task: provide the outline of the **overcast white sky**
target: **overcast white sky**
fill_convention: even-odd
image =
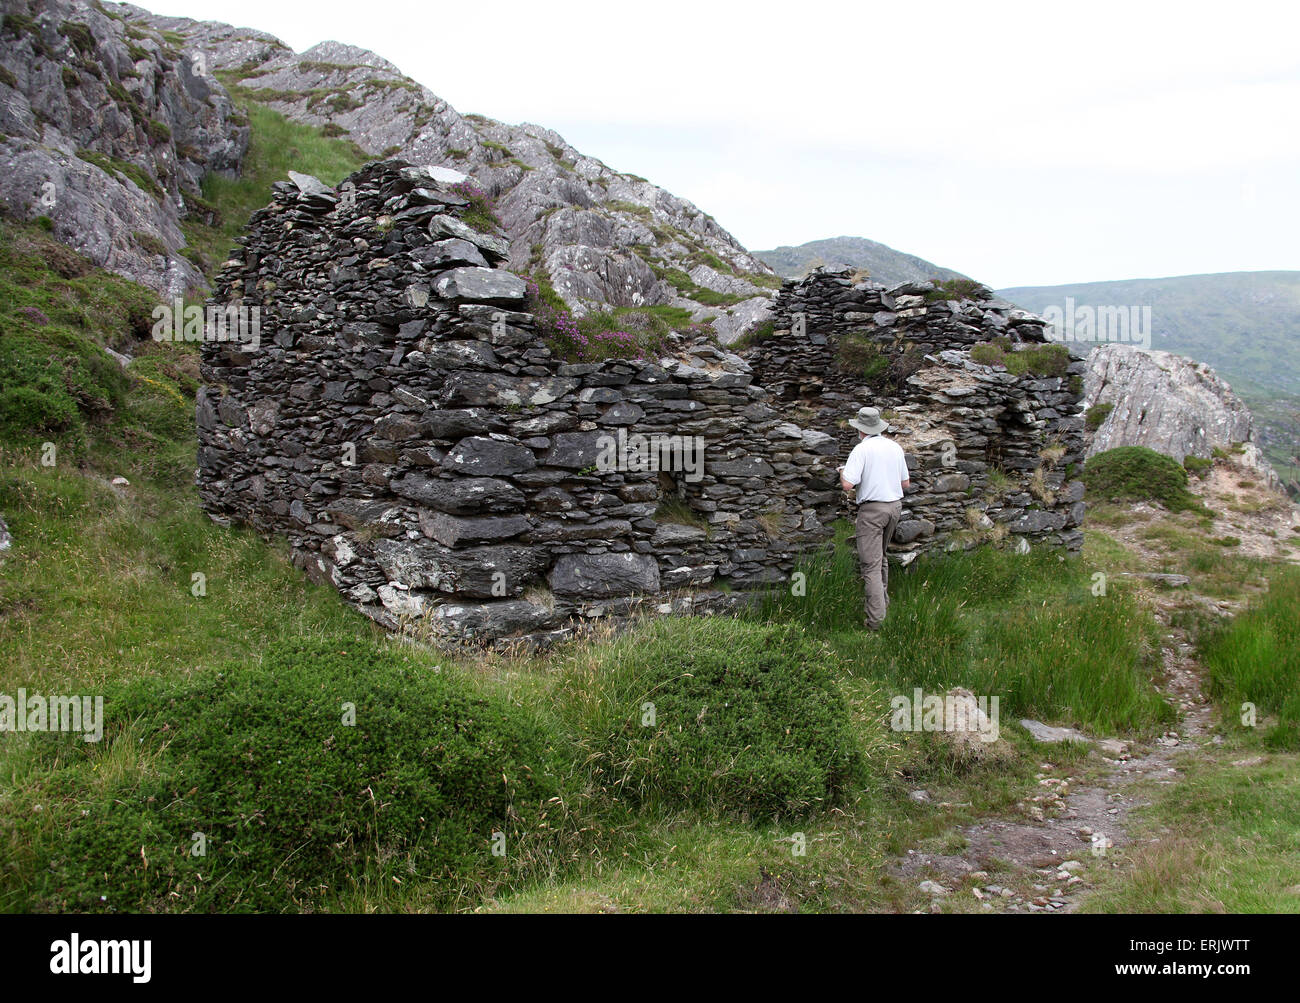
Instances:
[[[1057,2],[766,3],[468,0],[455,4],[394,0],[140,0],[154,12],[222,21],[269,31],[299,51],[329,38],[373,49],[462,111],[545,125],[614,168],[641,175],[698,204],[752,250],[840,235],[866,236],[1001,287],[1242,270],[1300,268],[1300,5],[1293,2]]]

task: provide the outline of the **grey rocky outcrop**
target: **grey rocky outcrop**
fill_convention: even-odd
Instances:
[[[680,613],[732,610],[750,591],[787,580],[799,556],[826,543],[838,504],[833,437],[795,426],[774,409],[744,360],[696,332],[674,336],[663,357],[569,364],[548,350],[513,274],[501,268],[462,265],[428,215],[408,210],[433,204],[457,222],[464,207],[445,171],[385,160],[347,178],[354,202],[301,178],[276,185],[273,203],[253,215],[246,237],[219,276],[213,300],[219,306],[259,310],[261,346],[214,340],[204,343],[197,409],[200,502],[216,521],[245,523],[288,538],[296,563],[387,627],[415,630],[443,640],[543,644],[569,636],[583,623],[620,621],[635,612]],[[656,435],[702,440],[702,464],[688,450],[651,452],[658,464],[618,462],[622,442],[630,449]],[[464,227],[465,241],[488,260],[499,237]]]
[[[846,423],[861,406],[878,406],[892,424],[890,434],[905,448],[912,484],[894,540],[894,552],[906,563],[925,550],[1018,538],[1076,549],[1082,545],[1083,484],[1077,477],[1083,462],[1082,375],[1086,364],[1062,345],[1048,345],[1043,319],[995,299],[987,288],[971,285],[965,298],[949,298],[932,282],[905,283],[889,289],[869,281],[853,283],[850,270],[819,270],[783,286],[773,309],[774,333],[744,351],[757,379],[798,422],[832,440],[841,464],[859,437]],[[1027,370],[1017,376],[994,355],[974,357],[971,350],[996,344],[1007,353],[1029,351],[1054,376]],[[846,341],[858,347],[856,367],[845,362]],[[862,360],[877,360],[876,373],[868,380]]]
[[[192,49],[116,11],[117,5],[86,4],[69,0],[3,0],[4,22],[0,47],[0,202],[17,219],[50,218],[54,237],[90,258],[94,263],[161,292],[177,295],[207,286],[200,270],[182,252],[186,243],[179,224],[194,213],[209,220],[199,186],[213,172],[237,173],[247,148],[249,129],[224,89]]]
[[[689,310],[693,321],[709,323],[726,343],[764,317],[779,282],[772,270],[698,207],[635,175],[619,172],[575,149],[554,131],[535,124],[508,125],[479,115],[462,115],[447,102],[373,52],[337,42],[324,42],[300,54],[268,34],[227,25],[154,15],[129,7],[132,23],[185,36],[187,48],[204,54],[210,67],[231,73],[252,97],[292,119],[344,135],[373,157],[401,157],[414,163],[450,165],[471,174],[494,199],[507,236],[510,270],[547,279],[576,315],[607,307],[675,306]]]
[[[1254,419],[1248,407],[1210,366],[1165,351],[1145,351],[1129,345],[1107,344],[1096,347],[1089,356],[1085,382],[1086,406],[1110,406],[1110,410],[1092,436],[1088,456],[1122,446],[1144,446],[1182,461],[1189,455],[1207,460],[1215,449],[1240,451],[1238,457],[1245,465],[1259,472],[1271,486],[1277,487],[1280,480],[1255,443]]]

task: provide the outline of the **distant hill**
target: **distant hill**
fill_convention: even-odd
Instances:
[[[1273,271],[1228,273],[1000,289],[998,295],[1040,315],[1054,306],[1064,312],[1068,296],[1079,306],[1151,306],[1151,348],[1174,352],[1211,365],[1249,405],[1255,414],[1266,453],[1284,477],[1295,478],[1297,466],[1289,461],[1300,448],[1300,271]]]
[[[751,252],[778,274],[786,278],[799,278],[816,266],[849,267],[865,269],[874,281],[889,285],[932,278],[949,279],[966,277],[961,273],[936,265],[917,256],[898,251],[884,244],[864,238],[844,236],[813,241],[797,246],[782,246],[772,250]]]

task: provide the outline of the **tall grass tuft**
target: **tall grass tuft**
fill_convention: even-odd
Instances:
[[[1093,596],[1091,573],[1080,563],[1043,548],[1024,555],[983,547],[966,553],[921,558],[911,568],[891,573],[891,602],[885,623],[875,636],[862,629],[862,587],[856,556],[843,529],[833,551],[801,565],[803,590],[793,586],[767,595],[751,615],[764,620],[800,622],[823,633],[855,674],[882,680],[904,695],[919,687],[930,693],[961,685],[980,695],[999,696],[1001,714],[1065,721],[1100,732],[1149,732],[1175,715],[1151,685],[1157,650],[1153,622],[1128,590],[1112,585],[1105,595]]]
[[[1265,744],[1273,748],[1300,750],[1300,571],[1297,567],[1278,568],[1271,581],[1269,590],[1243,614],[1201,638],[1201,658],[1209,673],[1211,695],[1222,703],[1227,717],[1237,720],[1243,703],[1254,703],[1258,718],[1275,717],[1276,721],[1264,734]]]

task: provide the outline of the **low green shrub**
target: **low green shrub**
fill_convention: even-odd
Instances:
[[[1089,431],[1097,431],[1114,409],[1114,403],[1098,403],[1087,409],[1085,413],[1085,424]]]
[[[1203,511],[1203,506],[1188,490],[1188,472],[1172,458],[1141,446],[1126,446],[1106,451],[1092,457],[1086,462],[1083,477],[1089,493],[1095,498],[1116,501],[1156,501],[1171,511]]]
[[[982,284],[972,279],[960,278],[955,278],[939,282],[937,286],[924,294],[924,299],[930,303],[948,300],[979,300],[986,297],[988,291]]]
[[[143,231],[133,231],[132,235],[137,245],[149,253],[157,256],[168,257],[169,252],[166,246],[156,235]]]
[[[58,330],[45,328],[38,334],[7,334],[0,342],[0,440],[17,441],[30,437],[63,436],[78,439],[87,422],[105,418],[123,404],[128,383],[117,364],[95,345]]]
[[[750,330],[734,343],[733,349],[739,351],[759,345],[773,337],[775,333],[775,323],[771,320],[766,320]]]
[[[972,346],[970,353],[972,360],[982,365],[1001,366],[1015,376],[1031,375],[1050,377],[1062,377],[1066,375],[1070,362],[1069,350],[1062,344],[1021,345],[1017,347],[1007,337],[1001,337],[989,342],[982,342]]]
[[[58,814],[60,823],[45,830],[33,907],[53,910],[290,911],[328,908],[335,896],[357,882],[427,881],[442,906],[527,868],[548,841],[547,801],[555,796],[554,741],[533,719],[509,703],[479,695],[467,681],[363,641],[301,638],[271,646],[261,660],[167,680],[131,684],[106,699],[106,714],[115,729],[104,751],[69,739],[61,753],[71,761],[46,790],[44,810]],[[125,770],[121,782],[89,786],[97,793],[86,798],[87,777],[122,741],[154,752],[154,768]],[[196,832],[206,841],[206,854],[195,856]],[[59,795],[81,789],[75,806]],[[349,706],[355,707],[355,725],[344,723]],[[494,838],[505,854],[493,854]]]
[[[576,732],[584,734],[595,785],[633,806],[654,809],[687,809],[756,819],[805,814],[846,802],[855,787],[863,765],[847,704],[831,672],[832,652],[797,625],[763,625],[724,618],[694,618],[658,622],[603,649],[591,672],[568,678],[566,707],[587,708]]]
[[[879,344],[866,332],[849,332],[840,337],[836,352],[837,366],[844,372],[859,377],[869,385],[875,385],[882,382],[888,373],[890,360]]]

